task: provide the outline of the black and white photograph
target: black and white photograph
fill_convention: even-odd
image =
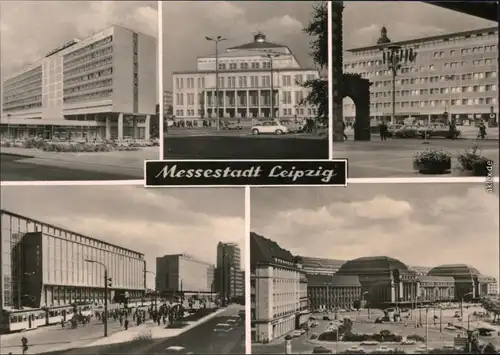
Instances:
[[[158,2],[154,1],[2,1],[0,5],[2,82],[0,134],[1,138],[1,181],[119,180],[143,178],[143,160],[159,158],[159,130],[158,109],[159,103],[157,65]]]
[[[244,264],[245,260],[245,189],[203,189],[177,188],[148,190],[140,186],[94,186],[10,186],[1,188],[1,265],[0,300],[2,304],[0,319],[0,354],[153,354],[245,354]]]
[[[328,3],[308,1],[209,1],[164,1],[163,6],[163,102],[164,106],[163,159],[329,159],[328,107]]]
[[[361,2],[332,2],[332,46],[333,158],[349,158],[349,178],[377,177],[452,176],[484,176],[493,170],[498,177],[499,142],[498,117],[498,2],[487,2],[476,4],[461,2]]]
[[[499,270],[499,194],[490,192],[481,184],[452,184],[423,183],[419,184],[359,184],[342,189],[327,187],[279,189],[255,188],[251,190],[250,256],[251,326],[252,354],[354,353],[407,354],[430,353],[438,354],[479,353],[497,354],[500,346],[500,301],[498,288]]]

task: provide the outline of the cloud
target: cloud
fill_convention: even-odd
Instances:
[[[38,220],[55,225],[140,252],[144,253],[149,270],[154,270],[156,257],[168,254],[187,253],[201,260],[215,264],[216,260],[216,247],[218,242],[236,242],[243,250],[245,229],[244,218],[244,189],[177,189],[149,190],[139,186],[74,186],[72,187],[2,187],[1,196],[2,208]]]
[[[310,198],[304,198],[305,193],[291,193],[281,197],[271,208],[266,207],[268,201],[274,200],[275,189],[252,189],[252,217],[251,224],[252,230],[276,241],[283,247],[299,255],[348,260],[363,256],[378,256],[385,255],[397,258],[410,265],[433,266],[450,263],[462,263],[471,264],[485,274],[498,277],[499,247],[499,204],[497,195],[486,192],[483,187],[459,184],[430,184],[402,185],[393,184],[389,185],[352,185],[344,190],[333,188],[307,188]]]
[[[113,25],[119,25],[156,37],[158,24],[157,2],[152,1],[7,1],[2,1],[1,6],[2,65],[5,76],[41,59],[48,51],[73,38],[84,38]]]
[[[287,2],[286,7],[281,3],[271,1],[265,2],[233,2],[229,1],[189,2],[170,1],[163,3],[164,71],[166,88],[172,88],[172,71],[187,71],[196,69],[196,58],[201,56],[212,55],[214,51],[213,44],[206,41],[204,36],[221,36],[228,39],[221,44],[221,50],[230,47],[253,41],[253,35],[259,31],[266,33],[268,41],[282,44],[290,47],[303,65],[311,67],[313,63],[308,54],[310,38],[302,31],[309,21],[312,8],[312,2]]]

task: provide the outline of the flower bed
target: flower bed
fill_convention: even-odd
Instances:
[[[413,169],[422,174],[430,174],[434,175],[443,174],[449,173],[451,169],[451,154],[445,151],[439,151],[431,149],[423,152],[420,152],[415,155],[413,161]]]
[[[94,142],[90,143],[86,142],[66,142],[48,141],[40,139],[27,139],[22,141],[2,140],[1,145],[3,147],[11,147],[31,149],[39,149],[48,152],[60,152],[64,153],[66,152],[70,153],[79,152],[100,152],[123,151],[135,151],[140,150],[142,146],[138,144],[120,145],[110,141],[102,142]]]
[[[457,158],[459,166],[460,171],[466,175],[479,176],[487,176],[489,171],[492,165],[492,161],[484,156],[480,154],[478,146],[474,145],[472,149],[460,154]]]

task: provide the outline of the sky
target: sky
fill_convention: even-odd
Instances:
[[[74,38],[85,38],[114,24],[123,26],[142,33],[157,37],[158,27],[158,20],[157,1],[0,1],[0,27],[3,76],[7,76],[44,57],[47,52]]]
[[[482,184],[426,184],[352,184],[346,188],[325,187],[305,188],[252,188],[251,193],[251,230],[278,243],[282,247],[297,255],[345,260],[366,256],[387,256],[395,258],[410,266],[437,266],[443,264],[469,264],[484,274],[499,279],[499,204],[498,193],[487,193]]]
[[[313,62],[309,55],[310,50],[309,45],[310,37],[301,30],[310,22],[313,2],[252,1],[184,2],[168,1],[163,3],[164,89],[172,89],[172,72],[195,70],[197,56],[213,55],[215,51],[213,43],[205,41],[205,36],[215,36],[220,35],[227,38],[227,42],[221,43],[221,49],[252,41],[255,33],[261,31],[265,33],[269,41],[289,46],[303,66],[313,67]],[[343,17],[344,49],[377,43],[382,25],[387,27],[389,36],[393,41],[453,32],[496,25],[494,23],[420,2],[346,2]]]
[[[23,186],[23,187],[1,187],[1,205],[3,209],[52,224],[145,254],[148,270],[155,271],[156,257],[168,254],[187,253],[198,259],[215,264],[217,242],[236,242],[243,250],[245,237],[244,212],[244,189],[226,188],[187,188],[145,189],[141,186]],[[154,276],[148,273],[148,287],[154,288]]]

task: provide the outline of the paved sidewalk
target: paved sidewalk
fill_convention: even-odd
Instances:
[[[140,326],[132,328],[125,332],[117,333],[109,337],[100,339],[82,346],[80,347],[87,347],[107,345],[132,341],[141,336],[147,336],[152,338],[150,339],[158,339],[178,336],[179,335],[192,329],[226,311],[226,308],[222,308],[211,314],[196,321],[192,322],[187,326],[179,329],[171,329],[156,325],[151,322],[149,322]]]
[[[477,139],[478,128],[471,126],[458,126],[457,128],[461,131],[461,135],[459,139],[468,139],[472,140]],[[500,132],[498,127],[486,128],[487,134],[484,140],[499,140],[499,136]],[[349,127],[345,129],[345,134],[352,140],[354,136],[354,130]],[[379,134],[377,133],[372,134],[372,139],[379,138]],[[440,138],[433,138],[436,139],[442,139]]]
[[[147,147],[137,151],[94,152],[90,153],[85,152],[73,153],[46,152],[36,149],[31,149],[11,147],[2,147],[0,151],[2,154],[19,155],[19,162],[29,164],[41,165],[83,170],[97,171],[105,173],[112,173],[141,178],[143,178],[144,160],[159,159],[159,147]]]

